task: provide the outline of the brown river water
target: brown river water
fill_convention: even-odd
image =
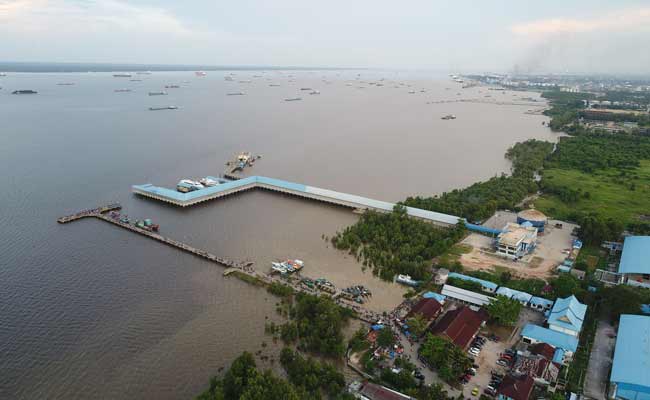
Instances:
[[[171,187],[180,179],[220,174],[226,161],[239,151],[251,151],[264,157],[248,172],[393,202],[414,194],[433,194],[470,184],[510,170],[503,154],[512,143],[530,138],[555,140],[555,136],[542,123],[547,117],[525,114],[530,106],[462,102],[427,104],[438,100],[475,99],[511,101],[538,94],[488,91],[478,87],[464,89],[444,76],[377,71],[347,71],[249,72],[237,72],[230,83],[220,71],[201,78],[189,72],[157,72],[150,75],[134,75],[135,82],[106,73],[82,74],[14,73],[0,79],[0,110],[3,143],[0,147],[0,299],[0,399],[177,399],[193,397],[205,387],[209,378],[245,350],[273,355],[278,349],[264,333],[265,319],[278,320],[275,311],[276,298],[234,278],[223,278],[221,267],[93,219],[58,226],[56,217],[112,201],[120,201],[131,218],[152,218],[161,225],[161,233],[222,256],[256,261],[256,268],[266,272],[272,260],[298,257],[306,262],[304,275],[328,278],[339,286],[363,283],[375,293],[368,307],[379,310],[391,308],[401,300],[404,288],[376,280],[349,256],[335,250],[324,239],[358,220],[349,210],[261,191],[248,192],[184,210],[133,196],[129,185],[148,182]],[[39,95],[10,95],[16,89],[37,89]],[[179,110],[149,111],[149,106],[177,105]],[[147,96],[150,91],[168,90],[167,96]],[[384,78],[383,86],[360,83]],[[309,95],[302,87],[320,90],[320,95]],[[456,120],[441,120],[445,114],[456,114]],[[302,101],[284,102],[284,98],[302,97]],[[242,90],[245,96],[226,96]],[[163,88],[178,83],[179,89]],[[127,87],[131,92],[114,92]]]

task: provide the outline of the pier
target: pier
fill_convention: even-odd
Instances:
[[[393,212],[395,204],[387,202],[321,188],[260,176],[251,176],[186,193],[181,193],[175,190],[156,186],[151,184],[133,185],[131,190],[134,194],[181,207],[187,207],[252,189],[262,189],[282,193],[344,207],[360,212],[370,210],[385,213]],[[406,207],[407,214],[411,217],[423,220],[440,226],[447,227],[454,225],[461,221],[471,230],[492,235],[499,234],[501,231],[469,223],[456,216],[410,207]]]
[[[69,223],[84,218],[95,218],[144,236],[173,247],[196,256],[229,268],[244,270],[248,269],[254,262],[244,262],[236,261],[226,258],[217,256],[208,252],[164,236],[146,229],[143,229],[129,223],[123,222],[107,214],[108,212],[122,209],[118,203],[108,205],[89,210],[85,210],[71,215],[58,218],[57,222],[64,224]]]

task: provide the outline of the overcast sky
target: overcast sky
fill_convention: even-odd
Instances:
[[[231,1],[205,0],[0,0],[0,61],[113,62],[136,63],[360,67],[424,69],[467,72],[472,71],[570,72],[650,73],[650,0],[461,0],[447,1],[425,0],[236,0]]]

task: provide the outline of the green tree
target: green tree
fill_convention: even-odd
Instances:
[[[639,314],[641,305],[647,301],[649,296],[644,292],[648,289],[641,289],[632,287],[625,285],[619,285],[603,289],[602,295],[605,302],[609,307],[611,318],[617,322],[621,314]]]
[[[410,331],[415,337],[420,337],[425,331],[428,325],[428,322],[421,313],[417,313],[412,317],[408,318],[406,321]]]
[[[485,307],[492,320],[499,324],[507,326],[512,326],[517,322],[522,306],[520,302],[515,299],[512,299],[502,295],[498,295]]]
[[[252,379],[257,375],[256,364],[252,354],[245,352],[240,356],[234,360],[230,368],[223,378],[223,391],[225,399],[239,399],[242,395]]]
[[[581,297],[585,294],[585,290],[581,288],[581,281],[572,275],[568,274],[562,274],[557,278],[552,280],[550,283],[553,289],[553,296],[560,298],[564,298],[568,297],[572,295],[576,295],[576,297]]]
[[[376,341],[379,346],[384,347],[389,347],[393,345],[395,341],[394,335],[392,331],[389,327],[385,326],[384,328],[379,331]]]
[[[434,336],[429,333],[420,347],[419,353],[421,357],[425,359],[429,365],[433,366],[437,369],[439,377],[448,382],[454,382],[465,370],[471,366],[471,362],[463,350],[447,339],[439,336]]]

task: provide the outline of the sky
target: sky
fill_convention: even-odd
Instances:
[[[459,0],[449,1],[427,0],[237,0],[233,1],[205,0],[0,0],[0,61],[87,62],[162,64],[242,65],[424,69],[465,73],[470,72],[575,73],[648,74],[650,70],[650,0]]]

